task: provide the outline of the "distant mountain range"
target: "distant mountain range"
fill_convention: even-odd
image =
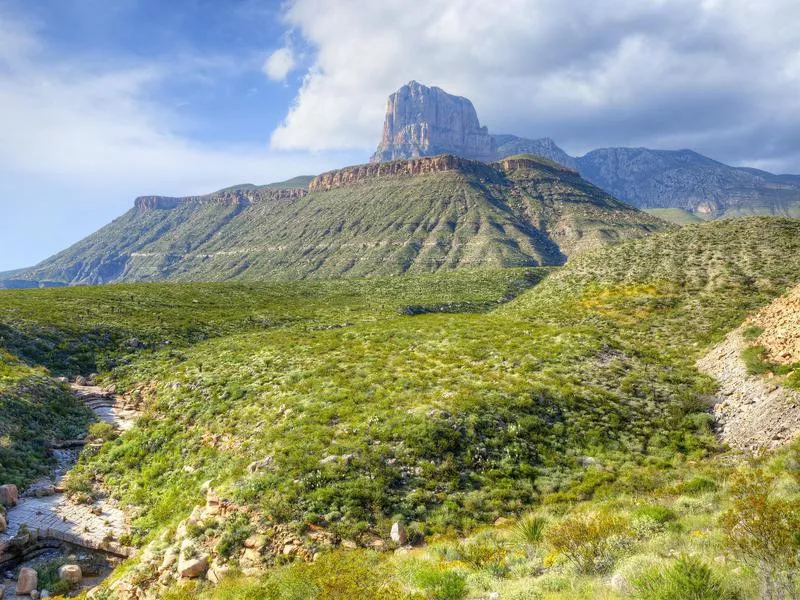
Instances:
[[[605,148],[592,151],[581,157],[571,157],[550,138],[528,139],[506,134],[493,135],[480,125],[474,106],[468,99],[451,95],[436,87],[430,88],[412,80],[389,97],[382,139],[372,161],[432,155],[445,152],[480,160],[499,160],[506,156],[524,153],[539,155],[579,171],[584,178],[622,200],[642,209],[674,209],[694,214],[704,219],[762,214],[800,217],[800,175],[776,175],[756,169],[731,167],[690,150],[671,151],[642,148]]]
[[[361,165],[289,182],[306,187],[290,187],[288,182],[266,186],[238,185],[209,195],[181,198],[150,196],[138,198],[132,209],[108,225],[64,251],[15,277],[15,281],[93,284],[127,281],[177,280],[282,279],[384,275],[457,268],[559,265],[572,255],[618,241],[645,236],[668,226],[663,221],[630,207],[582,179],[577,172],[539,157],[524,155],[489,164],[448,155]]]

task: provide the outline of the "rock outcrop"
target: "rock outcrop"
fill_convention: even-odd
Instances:
[[[800,362],[800,286],[797,286],[787,295],[778,299],[763,309],[748,321],[763,330],[753,344],[764,348],[768,359],[772,362],[784,365],[794,365]]]
[[[327,172],[315,177],[309,185],[309,192],[322,191],[348,186],[383,177],[411,176],[457,170],[463,172],[479,174],[489,177],[495,174],[493,169],[482,163],[452,155],[446,154],[437,156],[405,160],[398,160],[390,162],[365,164]]]
[[[183,204],[198,204],[209,203],[232,206],[246,206],[262,202],[279,201],[293,201],[303,197],[308,193],[304,188],[281,188],[255,187],[250,189],[225,190],[202,196],[173,197],[159,196],[144,196],[136,198],[134,202],[134,208],[142,210],[168,210],[176,208]]]
[[[381,142],[371,162],[381,162],[450,153],[477,160],[487,161],[495,159],[495,144],[486,127],[481,127],[474,107],[468,99],[449,94],[437,87],[428,87],[415,81],[411,81],[389,96]]]

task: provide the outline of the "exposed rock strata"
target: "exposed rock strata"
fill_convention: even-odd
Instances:
[[[223,191],[202,196],[175,197],[155,196],[144,196],[136,198],[134,204],[135,208],[145,210],[166,210],[173,209],[182,204],[193,203],[212,203],[235,206],[246,206],[260,202],[277,201],[292,201],[304,197],[307,193],[306,189],[298,188],[272,189],[262,189]]]
[[[353,185],[361,182],[383,177],[411,176],[457,170],[463,172],[468,172],[490,176],[496,174],[493,169],[479,162],[450,155],[441,155],[437,156],[389,162],[365,164],[326,172],[314,178],[309,185],[309,192],[321,191]]]
[[[748,322],[763,329],[763,333],[755,340],[754,345],[762,346],[765,350],[769,360],[779,364],[792,365],[800,362],[800,286],[796,286],[788,295],[778,299],[755,315]]]

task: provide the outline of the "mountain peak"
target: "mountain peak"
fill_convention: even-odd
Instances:
[[[475,160],[488,161],[495,159],[495,144],[486,127],[481,127],[475,108],[467,98],[452,95],[436,87],[429,87],[412,80],[389,96],[381,142],[370,162],[384,162],[399,159],[407,159],[448,153]]]

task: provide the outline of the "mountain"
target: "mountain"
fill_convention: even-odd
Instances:
[[[139,197],[130,211],[85,239],[24,273],[21,279],[79,284],[159,280],[287,279],[395,274],[459,268],[555,265],[564,263],[567,257],[608,243],[643,236],[666,227],[666,223],[620,202],[582,179],[576,172],[546,159],[523,155],[490,164],[444,155],[435,157],[361,165],[321,174],[309,182],[308,189],[276,186],[237,186],[204,196],[180,198],[153,196]]]
[[[596,150],[576,159],[577,168],[585,178],[614,195],[641,208],[679,208],[707,217],[725,217],[764,214],[793,217],[800,217],[800,176],[775,175],[755,169],[731,167],[690,150],[671,151],[642,148],[606,148]]]
[[[446,153],[487,161],[524,153],[538,155],[579,171],[584,178],[618,198],[639,208],[654,209],[679,209],[705,219],[754,215],[800,216],[800,175],[776,175],[756,169],[731,167],[690,150],[671,151],[642,148],[600,148],[580,157],[571,157],[550,138],[529,139],[507,134],[489,135],[485,127],[480,127],[476,111],[468,99],[451,95],[438,88],[430,88],[412,81],[389,97],[383,135],[373,162]],[[694,220],[690,216],[678,213],[663,213],[666,218],[675,215],[679,224]]]
[[[428,87],[412,81],[389,96],[381,141],[370,162],[380,162],[450,153],[472,159],[487,161],[495,158],[494,142],[485,127],[481,127],[474,107],[468,99],[449,94],[437,87]]]

